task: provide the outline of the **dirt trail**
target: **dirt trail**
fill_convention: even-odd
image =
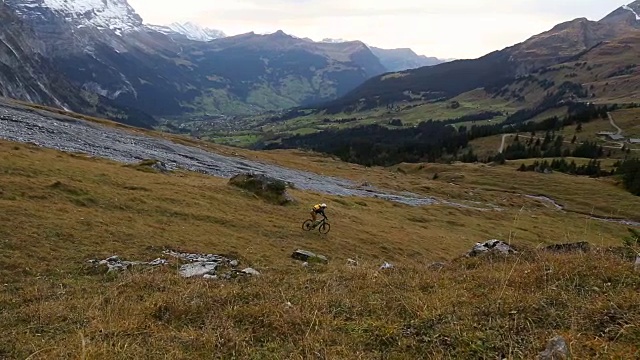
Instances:
[[[613,118],[611,114],[611,113],[608,112],[607,114],[611,125],[615,128],[617,129],[617,131],[616,135],[622,135],[622,129],[619,127],[618,127]]]

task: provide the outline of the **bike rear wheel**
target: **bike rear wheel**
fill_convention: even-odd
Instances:
[[[322,223],[319,227],[319,232],[322,234],[327,234],[330,230],[330,224],[328,223]]]
[[[313,221],[310,219],[308,219],[304,221],[302,225],[302,229],[306,231],[310,231],[313,227]]]

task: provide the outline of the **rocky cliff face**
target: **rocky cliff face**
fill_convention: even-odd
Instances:
[[[380,62],[363,43],[356,42],[341,44],[320,44],[296,38],[280,32],[268,35],[247,34],[208,41],[193,41],[194,31],[180,30],[190,35],[175,36],[176,32],[144,25],[142,20],[125,0],[5,0],[7,4],[31,27],[44,44],[44,54],[76,84],[84,90],[110,99],[120,105],[138,108],[151,114],[166,117],[188,117],[196,115],[223,114],[229,115],[248,114],[266,110],[275,110],[318,101],[332,99],[345,94],[369,78],[385,71]],[[216,34],[204,30],[200,35],[212,37]]]
[[[34,33],[22,23],[20,19],[4,3],[0,3],[0,46],[0,92],[2,96],[64,108],[69,108],[73,102],[73,96],[69,96],[59,91],[69,86],[52,72],[51,65],[41,56],[44,49],[43,43],[37,39]]]
[[[5,3],[0,3],[0,54],[0,95],[15,99],[109,118],[121,122],[137,126],[150,127],[155,123],[154,119],[146,113],[130,108],[119,106],[108,99],[97,94],[92,94],[82,90],[71,82],[57,66],[47,56],[47,44]]]

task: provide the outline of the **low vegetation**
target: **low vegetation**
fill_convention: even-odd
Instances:
[[[473,188],[475,200],[501,205],[504,211],[481,211],[441,205],[411,207],[377,199],[325,196],[289,189],[299,203],[284,208],[242,193],[221,179],[180,171],[159,173],[76,154],[65,154],[22,144],[0,142],[0,245],[0,334],[0,358],[179,358],[212,356],[220,358],[498,358],[531,358],[544,349],[550,336],[562,335],[576,358],[617,358],[637,355],[638,334],[640,277],[621,241],[630,235],[624,225],[588,219],[574,212],[561,213],[545,204],[510,192],[511,171],[484,169],[485,179],[470,165],[404,166],[404,174],[379,168],[367,169],[321,157],[280,152],[244,154],[334,175],[346,173],[381,186],[395,186],[413,191],[428,185],[434,195],[449,193],[454,201],[465,201]],[[109,274],[86,261],[116,255],[128,260],[149,261],[161,256],[164,248],[191,252],[228,254],[263,274],[256,277],[232,280],[183,279],[177,273],[175,264],[150,269],[142,267]],[[581,207],[575,191],[591,196],[584,201],[621,208],[632,196],[607,183],[595,194],[589,181],[566,181],[554,174],[551,181],[571,196],[566,208]],[[333,232],[325,236],[299,229],[310,205],[320,198],[328,203]],[[458,258],[476,243],[492,238],[507,240],[521,252],[509,257]],[[589,253],[555,254],[539,250],[547,244],[587,240],[597,249]],[[327,256],[330,263],[304,266],[289,257],[299,247]],[[542,176],[527,184],[524,176],[522,186],[549,187]],[[628,206],[618,213],[638,219],[637,207]],[[386,260],[395,267],[380,271],[379,267]],[[435,261],[447,263],[443,268],[428,266]],[[347,266],[348,258],[358,261],[356,266]],[[441,175],[431,181],[433,170]]]

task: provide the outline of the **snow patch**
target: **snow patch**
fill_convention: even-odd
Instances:
[[[204,28],[196,24],[190,22],[180,23],[176,22],[165,26],[151,25],[148,27],[152,29],[168,35],[174,33],[180,34],[185,36],[189,39],[197,41],[204,41],[204,42],[226,37],[225,33],[219,30],[207,28]]]
[[[622,8],[626,10],[631,11],[635,16],[637,21],[640,21],[640,15],[633,9],[627,5],[623,5]]]
[[[142,29],[142,19],[128,3],[126,0],[26,0],[22,1],[11,1],[9,4],[15,7],[17,12],[22,15],[33,14],[44,18],[43,13],[37,14],[39,8],[45,8],[56,14],[60,15],[68,21],[73,22],[77,28],[90,27],[94,27],[100,29],[109,29],[113,31],[118,35],[137,30]]]

